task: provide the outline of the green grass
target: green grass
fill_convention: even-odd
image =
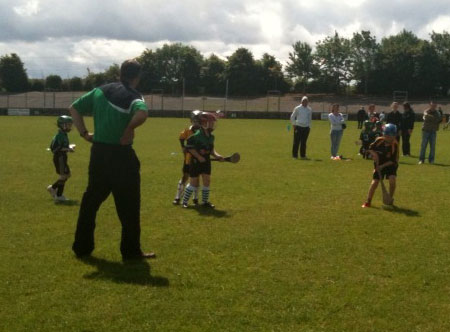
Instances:
[[[417,165],[417,158],[401,158],[395,209],[382,208],[381,193],[377,192],[371,209],[361,209],[371,180],[372,162],[359,158],[354,142],[358,136],[355,123],[350,123],[341,145],[341,153],[353,161],[330,161],[328,123],[315,121],[308,143],[309,161],[294,160],[290,157],[292,134],[286,130],[286,121],[258,120],[220,120],[216,135],[216,149],[225,155],[238,151],[242,157],[240,164],[214,163],[211,199],[218,209],[211,213],[193,209],[183,209],[171,205],[180,173],[181,157],[177,136],[187,123],[182,119],[150,119],[137,132],[135,147],[142,164],[142,244],[144,250],[154,250],[159,258],[148,263],[123,265],[119,250],[120,226],[111,196],[102,206],[98,214],[94,258],[85,262],[76,259],[70,250],[82,193],[86,186],[89,146],[74,132],[69,135],[71,142],[77,144],[77,152],[68,156],[73,176],[67,184],[65,195],[77,201],[71,205],[54,204],[44,188],[56,179],[50,153],[45,150],[56,130],[54,117],[1,117],[0,122],[1,135],[0,192],[0,330],[11,331],[444,331],[450,330],[450,231],[448,202],[450,159],[448,151],[450,133],[439,131],[438,136],[436,165]],[[412,137],[412,153],[417,156],[420,140],[419,125]]]

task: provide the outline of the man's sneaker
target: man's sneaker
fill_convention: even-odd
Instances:
[[[424,161],[420,160],[418,163],[419,165],[424,164]]]
[[[202,202],[202,207],[209,208],[215,208],[215,205],[211,204],[213,203],[208,202],[204,202],[203,204]]]
[[[189,208],[188,203],[182,203],[182,207],[184,208],[188,208],[188,206]]]
[[[53,198],[55,198],[57,190],[52,188],[52,185],[49,185],[47,188],[47,190],[52,197]]]
[[[194,205],[198,205],[198,199],[193,199],[193,201]]]
[[[362,208],[367,208],[371,207],[371,204],[369,202],[365,202],[362,206]]]
[[[180,203],[180,199],[178,198],[179,199],[175,198],[172,203],[175,205],[179,205]]]
[[[64,202],[69,200],[63,195],[59,196],[55,196],[54,198],[55,202]]]

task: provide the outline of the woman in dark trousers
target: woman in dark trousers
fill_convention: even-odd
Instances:
[[[403,142],[402,143],[402,148],[403,156],[410,156],[410,138],[414,128],[415,116],[415,114],[410,105],[408,102],[404,102],[406,103],[403,103],[403,107],[404,111],[402,115],[401,132]]]

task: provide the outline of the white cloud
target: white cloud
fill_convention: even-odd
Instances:
[[[444,31],[450,32],[450,15],[440,15],[440,16],[430,22],[423,28],[419,31],[418,35],[423,38],[428,38],[429,34],[433,32],[441,33]]]
[[[21,5],[13,7],[14,12],[20,16],[26,17],[30,17],[39,13],[39,1],[37,0],[30,0]]]
[[[207,56],[213,52],[223,58],[230,55],[239,47],[247,47],[258,59],[264,52],[274,55],[282,62],[286,61],[292,45],[297,41],[308,42],[313,48],[317,41],[321,40],[337,31],[341,36],[350,37],[355,31],[368,30],[379,40],[385,36],[395,34],[404,29],[410,30],[422,38],[428,38],[431,31],[450,31],[450,7],[447,0],[276,0],[183,0],[162,2],[158,0],[108,0],[107,5],[103,1],[81,0],[74,1],[64,0],[0,0],[0,55],[15,52],[22,58],[30,75],[40,76],[44,73],[60,73],[64,76],[76,74],[85,75],[87,65],[93,70],[119,62],[126,58],[139,55],[146,48],[154,49],[166,42],[180,42],[194,46]]]

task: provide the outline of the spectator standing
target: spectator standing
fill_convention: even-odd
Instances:
[[[340,160],[338,153],[339,148],[345,126],[345,120],[343,116],[339,111],[339,105],[335,103],[332,107],[332,112],[328,116],[331,127],[330,135],[331,141],[331,160]]]
[[[368,116],[366,111],[365,110],[364,106],[361,106],[360,110],[358,110],[357,115],[358,129],[362,129],[364,121],[368,119]]]
[[[424,112],[423,119],[424,121],[422,127],[422,137],[421,148],[419,158],[419,164],[424,164],[425,160],[426,149],[428,144],[430,145],[430,150],[428,158],[429,163],[433,165],[435,158],[435,149],[437,132],[439,128],[441,117],[439,113],[436,109],[437,104],[432,101],[429,108]]]
[[[122,227],[122,232],[120,248],[123,260],[149,258],[155,257],[155,253],[142,253],[140,243],[140,163],[132,146],[135,129],[144,123],[147,118],[148,109],[141,94],[135,90],[140,80],[141,65],[135,60],[127,60],[121,64],[120,73],[120,82],[107,84],[92,90],[75,101],[70,108],[73,121],[80,134],[85,140],[93,143],[91,150],[87,188],[83,196],[80,208],[74,242],[72,248],[77,257],[89,256],[94,249],[94,235],[96,214],[100,206],[112,192],[117,211]],[[82,116],[86,114],[92,114],[94,123],[94,134],[88,133]]]
[[[400,131],[402,120],[402,114],[399,112],[398,107],[399,109],[399,105],[396,101],[391,104],[391,112],[387,114],[386,120],[386,124],[393,124],[397,127],[397,132],[396,139],[399,144],[400,142],[401,129]]]
[[[410,138],[414,128],[415,114],[408,102],[404,102],[403,107],[404,111],[402,115],[401,129],[402,143],[402,148],[403,156],[410,156]]]
[[[290,118],[292,124],[294,129],[294,134],[292,154],[293,158],[298,158],[299,145],[300,147],[300,155],[301,159],[307,159],[306,154],[307,140],[310,132],[310,128],[312,120],[312,109],[308,105],[309,102],[308,97],[304,96],[301,101],[301,104],[294,108]]]
[[[375,106],[374,104],[370,104],[368,110],[369,110],[368,115],[368,120],[373,123],[377,123],[375,122],[380,121],[379,115],[375,110]]]

